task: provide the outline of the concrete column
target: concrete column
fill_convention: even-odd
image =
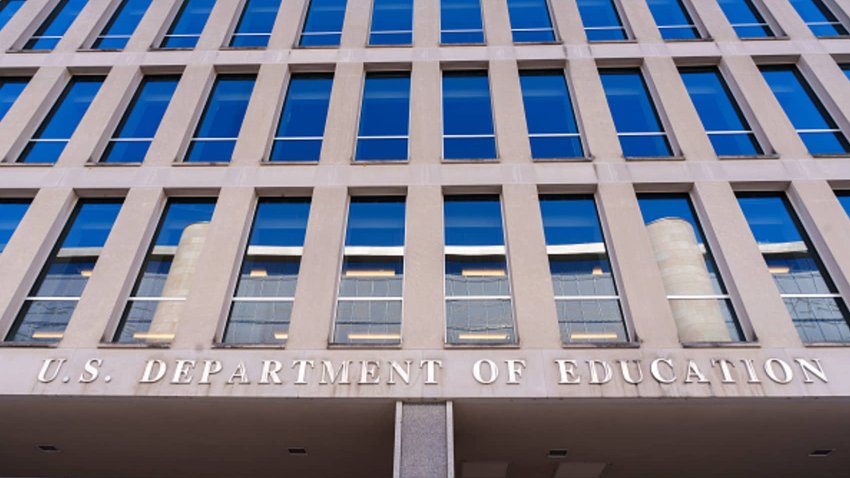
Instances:
[[[718,268],[725,280],[725,285],[734,299],[739,319],[748,319],[757,340],[763,347],[801,347],[801,342],[757,245],[730,185],[722,182],[697,182],[694,186],[694,205],[702,221],[704,231],[718,246],[713,251]]]
[[[261,161],[267,153],[270,142],[276,128],[289,78],[288,64],[262,64],[246,112],[232,158],[231,163],[241,165],[255,165]]]
[[[649,224],[647,228],[664,285],[668,295],[689,296],[708,296],[716,294],[694,231],[689,222],[678,218],[664,218]],[[731,340],[718,301],[714,299],[698,300],[670,300],[670,305],[680,338],[683,343],[696,342],[725,342]]]
[[[816,38],[791,4],[787,2],[769,1],[763,1],[764,6],[772,15],[781,29],[791,40],[812,40]]]
[[[84,291],[67,328],[60,346],[64,348],[94,348],[104,338],[112,318],[118,320],[124,309],[127,297],[136,280],[136,272],[144,261],[148,246],[156,230],[159,213],[164,207],[166,198],[161,188],[132,188],[125,198],[124,203],[98,259],[95,270]]]
[[[561,346],[561,342],[550,271],[536,185],[530,184],[511,184],[503,186],[502,192],[505,214],[505,225],[512,281],[511,282],[518,333],[521,345],[526,348],[556,349]]]
[[[440,0],[416,0],[414,3],[414,47],[421,48],[435,48],[439,46],[440,38]]]
[[[740,41],[731,25],[719,5],[715,2],[709,2],[696,0],[689,3],[695,15],[694,21],[701,21],[705,28],[710,38],[717,42],[729,42]]]
[[[36,73],[0,123],[0,158],[5,162],[12,162],[16,161],[23,148],[46,116],[66,85],[70,76],[64,67],[42,67]]]
[[[341,248],[344,234],[347,198],[347,188],[338,186],[332,187],[318,187],[314,189],[309,220],[293,308],[287,348],[297,350],[309,349],[320,350],[327,347],[333,317],[333,313],[337,290],[337,280],[340,270]]]
[[[340,48],[362,48],[368,43],[369,25],[371,24],[372,0],[358,0],[347,2],[346,10],[343,27]]]
[[[282,0],[280,8],[269,41],[268,50],[283,50],[292,48],[297,44],[301,30],[301,26],[306,14],[306,10],[310,0]]]
[[[481,0],[482,19],[486,42],[488,46],[505,46],[513,44],[511,30],[509,14],[506,2],[499,0]]]
[[[567,68],[568,81],[571,81],[573,101],[576,106],[576,115],[585,139],[587,149],[586,154],[591,155],[595,161],[611,161],[620,162],[624,161],[616,130],[595,62],[592,58],[570,59]]]
[[[584,33],[584,29],[580,14],[575,1],[555,1],[550,3],[552,15],[552,20],[561,39],[565,44],[581,44],[586,42],[586,37]]]
[[[216,1],[196,46],[196,50],[219,50],[221,46],[225,45],[230,34],[233,30],[240,14],[245,4],[245,0],[225,0],[221,1]]]
[[[850,90],[847,86],[847,77],[830,54],[803,54],[800,59],[799,66],[813,90],[841,129],[847,134],[850,130]]]
[[[182,0],[157,0],[159,8],[149,8],[129,40],[124,51],[145,51],[154,46],[155,43],[165,31],[169,28],[171,20],[182,4]]]
[[[334,76],[334,83],[332,88],[324,136],[320,158],[320,164],[348,164],[352,161],[354,153],[354,146],[357,129],[357,123],[364,78],[364,63],[357,62],[347,63],[343,62],[337,64]]]
[[[42,13],[47,11],[55,5],[55,0],[27,0],[0,31],[0,50],[5,51],[22,45],[33,31],[38,27],[37,23],[49,13]]]
[[[416,186],[408,189],[406,201],[406,227],[404,267],[405,271],[403,325],[403,342],[405,349],[441,349],[444,342],[444,317],[443,236],[444,227],[443,222],[442,193],[440,186]]]
[[[76,197],[72,188],[42,188],[32,201],[27,212],[0,256],[0,293],[0,339],[5,338],[24,300],[41,270],[73,209]]]
[[[624,0],[620,0],[619,4],[624,15],[623,21],[627,23],[635,38],[640,42],[663,42],[656,26],[651,12],[646,2]]]
[[[442,112],[441,89],[442,75],[439,63],[435,62],[414,62],[411,74],[411,94],[410,150],[410,162],[416,164],[439,164],[442,156]]]
[[[114,0],[91,0],[86,3],[86,5],[65,33],[62,38],[53,50],[55,52],[73,52],[82,47],[87,40],[100,32],[91,32],[92,25],[101,26],[105,24],[97,21],[103,14],[104,10],[111,10],[110,3]]]
[[[531,161],[531,154],[527,128],[525,120],[524,108],[517,64],[515,60],[495,60],[490,62],[489,69],[489,77],[491,85],[491,95],[493,106],[494,125],[498,150],[498,156],[501,161],[514,163],[521,162],[527,163]]]
[[[652,247],[632,185],[627,183],[604,183],[599,185],[597,194],[602,225],[609,243],[609,250],[623,305],[633,325],[634,332],[643,345],[648,348],[670,348],[679,346],[676,325],[666,298],[663,280],[655,260]]]
[[[396,402],[396,412],[394,465],[393,478],[454,478],[454,452],[452,403],[414,403]]]

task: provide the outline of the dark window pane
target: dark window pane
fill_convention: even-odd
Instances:
[[[441,10],[441,44],[472,44],[484,42],[484,36],[480,4],[480,0],[442,0],[440,4]]]
[[[290,81],[270,157],[270,161],[318,161],[319,159],[333,80],[333,75],[293,75]]]
[[[618,134],[625,157],[648,157],[671,156],[672,151],[647,86],[640,71],[636,69],[603,69],[600,74],[608,103]]]
[[[835,15],[822,0],[788,0],[803,20],[809,27],[814,35],[820,37],[843,36],[848,34],[847,30],[841,23]]]
[[[123,0],[105,27],[96,39],[92,47],[95,49],[123,49],[132,35],[150,5],[151,0]]]
[[[299,44],[303,47],[318,46],[338,46],[340,41],[347,0],[311,0],[303,28]]]
[[[850,193],[846,192],[841,192],[837,194],[840,203],[843,207],[845,211],[850,216]]]
[[[496,157],[496,149],[488,77],[486,72],[443,72],[443,123],[444,145],[443,155],[445,159],[487,159]]]
[[[547,3],[547,0],[508,0],[507,4],[509,11],[513,40],[515,43],[528,42],[551,42],[555,41],[555,36],[551,21]]]
[[[407,45],[412,44],[413,36],[413,0],[373,0],[373,7],[369,45]]]
[[[242,14],[229,44],[234,47],[265,47],[268,43],[281,2],[280,0],[247,0],[243,9]]]
[[[504,236],[502,226],[501,206],[498,196],[446,196],[444,203],[445,231],[445,246],[477,246],[504,245]]]
[[[5,115],[15,102],[20,94],[27,85],[29,80],[28,78],[9,77],[0,77],[0,120],[2,120]]]
[[[185,162],[228,162],[231,157],[248,105],[255,81],[255,77],[246,75],[228,75],[220,77],[216,80],[186,156]]]
[[[27,210],[31,200],[10,200],[0,200],[0,254],[2,252]]]
[[[687,9],[681,0],[646,0],[663,39],[667,40],[680,39],[695,39],[701,37]]]
[[[50,14],[24,46],[24,50],[52,50],[59,42],[65,33],[81,11],[87,5],[87,0],[62,0],[56,5]]]
[[[183,3],[169,30],[163,39],[161,45],[162,48],[194,48],[205,26],[209,16],[215,4],[215,0],[183,0]]]
[[[584,156],[576,121],[565,79],[562,71],[521,71],[520,78],[525,112],[533,158],[572,158]]]
[[[410,83],[410,73],[376,73],[367,75],[364,88],[361,110],[356,157],[357,160],[391,160],[408,159],[408,142]]]
[[[770,27],[751,0],[716,0],[739,38],[745,39],[750,38],[762,38],[775,36]]]
[[[619,12],[613,0],[576,0],[588,41],[600,41],[623,40],[627,39],[627,35],[622,23]]]

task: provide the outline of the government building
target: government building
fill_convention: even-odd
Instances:
[[[850,477],[850,0],[0,0],[0,477],[111,478],[581,478]]]

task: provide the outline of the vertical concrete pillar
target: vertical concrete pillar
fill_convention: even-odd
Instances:
[[[800,59],[799,66],[818,97],[841,129],[847,134],[850,130],[850,90],[847,86],[848,79],[834,58],[828,54],[812,54],[803,54]]]
[[[217,1],[209,16],[196,46],[195,50],[218,50],[221,46],[225,45],[228,38],[238,20],[238,16],[245,4],[245,0],[231,0],[229,1]]]
[[[789,2],[763,1],[763,6],[768,9],[780,27],[791,40],[813,40],[815,37],[799,15],[796,10]]]
[[[646,2],[630,1],[619,1],[624,16],[623,21],[627,23],[635,38],[640,42],[662,42],[661,36],[656,26],[651,12]]]
[[[716,42],[722,42],[739,41],[737,35],[719,5],[715,2],[697,1],[689,2],[695,15],[694,20],[702,23],[706,30],[709,37]]]
[[[25,35],[27,36],[39,26],[35,24],[47,15],[45,11],[55,5],[55,2],[51,0],[26,0],[16,13],[0,31],[0,50],[5,51],[19,46],[18,44],[26,41]]]
[[[439,46],[440,38],[440,0],[416,0],[414,3],[414,46],[418,48],[435,48]]]
[[[357,123],[364,73],[364,64],[359,62],[343,62],[337,64],[334,76],[334,82],[331,93],[325,130],[325,134],[320,157],[320,164],[349,164],[353,158],[354,152],[355,135],[357,134]]]
[[[549,3],[552,13],[552,20],[560,38],[564,44],[581,44],[586,42],[586,38],[582,21],[577,5],[574,1],[557,1]]]
[[[570,60],[567,68],[568,78],[571,83],[572,89],[573,101],[576,106],[576,114],[585,139],[587,149],[586,154],[599,161],[623,161],[622,152],[617,135],[616,128],[608,106],[606,97],[595,61],[591,58],[576,58]]]
[[[363,48],[367,43],[372,10],[372,0],[347,1],[345,16],[343,26],[340,48]]]
[[[302,21],[305,17],[309,1],[307,0],[282,0],[276,21],[269,40],[268,49],[273,50],[283,50],[292,48],[297,44],[301,30]]]
[[[34,132],[48,113],[66,85],[70,76],[64,67],[41,67],[30,80],[28,84],[0,123],[0,159],[5,162],[14,162]]]
[[[112,0],[95,0],[89,1],[70,26],[54,49],[53,52],[72,52],[82,47],[90,35],[95,35],[99,32],[91,32],[92,25],[104,25],[97,20],[103,15],[104,10],[112,10],[109,8]]]
[[[274,133],[278,120],[289,78],[288,64],[262,64],[256,81],[253,93],[249,102],[232,158],[231,163],[241,165],[255,165],[263,159]]]
[[[393,478],[454,478],[454,451],[452,402],[426,404],[397,402],[396,411],[394,465]]]
[[[434,61],[414,62],[411,74],[410,155],[410,163],[421,164],[425,163],[434,164],[440,163],[442,154],[442,113],[441,90],[442,75],[439,63]]]
[[[159,8],[149,8],[129,40],[124,51],[145,51],[152,47],[159,38],[169,27],[170,22],[173,17],[182,4],[182,0],[158,0],[158,4]]]
[[[486,40],[488,46],[502,46],[513,45],[509,14],[506,1],[482,0],[481,3],[482,19]]]
[[[490,62],[489,81],[490,79],[494,121],[499,159],[504,162],[531,162],[531,154],[526,123],[518,68],[515,60],[495,60]]]

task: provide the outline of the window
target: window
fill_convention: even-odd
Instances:
[[[215,199],[173,199],[168,202],[154,239],[148,252],[140,274],[129,298],[113,341],[117,343],[167,343],[173,339],[182,309],[190,289],[207,234],[215,205]]]
[[[589,196],[562,196],[550,195],[540,197],[540,205],[562,341],[566,344],[626,342],[629,338],[624,322],[618,293],[593,197]]]
[[[282,111],[281,117],[273,143],[270,156],[270,161],[319,161],[333,80],[333,74],[299,74],[291,76]]]
[[[839,201],[842,206],[849,216],[850,214],[850,192],[838,192],[837,195]]]
[[[18,10],[25,2],[25,0],[0,0],[0,29],[2,29],[7,23],[15,14]]]
[[[60,0],[53,9],[50,14],[39,27],[24,46],[24,50],[48,51],[52,50],[58,44],[62,37],[88,2],[85,0]]]
[[[843,65],[839,65],[842,70],[847,78],[850,79],[850,64],[841,64]]]
[[[30,200],[8,199],[0,199],[0,253],[2,253],[12,236],[27,210],[30,204]]]
[[[682,0],[646,0],[663,39],[668,40],[678,40],[697,39],[701,36],[687,8]]]
[[[92,47],[95,49],[123,49],[132,35],[150,5],[151,0],[123,0],[118,7],[104,29],[97,37]]]
[[[28,78],[13,77],[0,77],[0,121],[2,119],[15,102],[20,94],[27,85],[29,80]]]
[[[739,324],[729,295],[721,277],[690,200],[687,195],[668,194],[664,195],[638,195],[639,204],[677,328],[680,340],[684,343],[711,342],[731,342],[746,341],[745,336]]]
[[[252,75],[221,75],[216,79],[205,108],[186,154],[185,162],[227,162],[231,159],[247,108],[256,77]]]
[[[440,4],[441,10],[441,44],[477,44],[484,43],[484,36],[480,0],[441,0]]]
[[[84,200],[79,203],[18,315],[5,341],[16,342],[57,342],[61,339],[95,266],[122,204],[122,200]]]
[[[139,86],[132,101],[107,146],[101,161],[105,163],[140,163],[144,159],[179,81],[179,76],[146,76]]]
[[[826,37],[843,36],[848,35],[848,31],[829,8],[823,0],[789,0],[791,4],[815,36],[820,37]]]
[[[562,70],[553,70],[531,71],[520,71],[520,81],[532,155],[534,159],[549,158],[578,158],[585,157],[565,78]]]
[[[811,154],[846,154],[850,149],[846,138],[809,85],[795,66],[765,66],[760,68],[765,79],[797,132]]]
[[[413,0],[373,0],[373,6],[371,28],[369,39],[369,45],[410,45],[413,41]]]
[[[405,200],[401,197],[355,197],[350,200],[344,255],[340,281],[333,338],[333,344],[354,345],[394,345],[400,343],[401,336],[404,243],[405,239]]]
[[[624,40],[628,39],[628,35],[623,25],[615,0],[576,0],[587,38],[589,42],[598,41],[611,41]]]
[[[23,163],[55,163],[66,146],[103,82],[105,77],[97,76],[80,76],[72,78],[42,123],[28,143],[17,162]]]
[[[850,342],[850,328],[847,323],[848,315],[847,306],[838,293],[829,275],[796,216],[784,196],[779,194],[738,194],[738,201],[776,285],[803,342]]]
[[[641,72],[637,69],[604,69],[600,74],[607,101],[613,117],[622,149],[625,157],[663,157],[673,155],[669,141]]]
[[[679,68],[682,79],[715,151],[718,156],[754,156],[764,154],[752,130],[719,71],[714,67],[706,68]]]
[[[281,0],[247,0],[245,4],[240,18],[230,42],[230,47],[263,47],[267,46],[280,6]]]
[[[160,48],[194,48],[204,28],[210,14],[215,4],[215,0],[184,0],[166,35],[163,37]]]
[[[410,73],[368,73],[366,77],[362,102],[357,143],[356,160],[397,160],[408,159],[409,102],[410,92]]]
[[[514,43],[533,42],[554,42],[556,39],[549,12],[547,0],[508,0],[507,4],[509,11],[511,26],[511,30]]]
[[[445,232],[445,282],[447,343],[453,345],[501,345],[517,343],[513,316],[510,283],[508,271],[500,201],[498,196],[446,196],[444,202]]]
[[[341,38],[347,0],[310,0],[309,6],[300,39],[299,46],[304,47],[327,46],[338,46]]]
[[[256,213],[231,306],[230,316],[223,338],[224,343],[243,344],[284,344],[288,338],[288,331],[310,207],[310,200],[298,198],[288,199],[262,199],[258,201]]]
[[[489,159],[496,158],[496,146],[490,98],[489,81],[486,71],[447,71],[443,73],[442,83],[443,105],[443,158],[448,159]]]
[[[754,2],[760,0],[717,0],[727,19],[739,38],[744,39],[762,38],[773,37],[774,35],[770,25],[761,13]]]

